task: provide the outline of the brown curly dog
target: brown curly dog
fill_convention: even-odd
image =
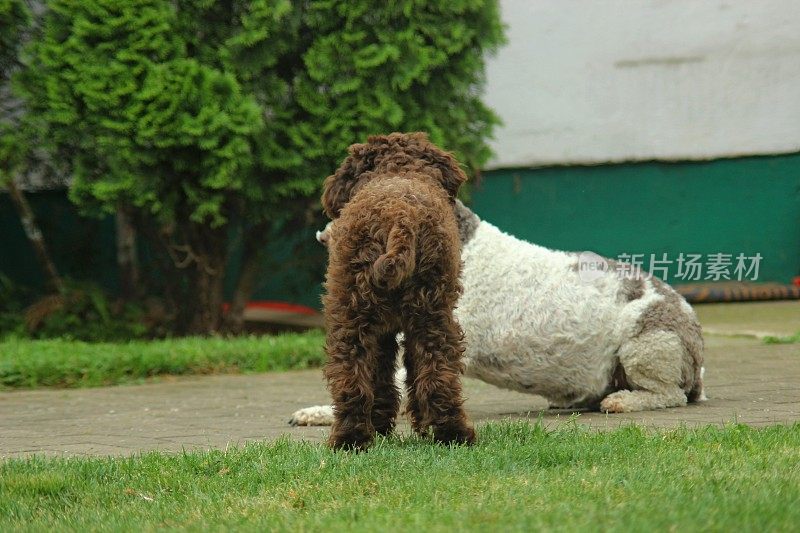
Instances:
[[[325,315],[327,365],[324,372],[333,398],[335,418],[329,441],[333,448],[362,449],[369,445],[375,433],[386,435],[393,430],[401,399],[394,380],[398,332],[404,332],[404,362],[408,377],[408,410],[414,432],[426,436],[431,428],[435,440],[445,443],[472,443],[476,436],[463,411],[460,378],[462,372],[463,334],[452,312],[460,294],[460,242],[454,212],[455,195],[466,177],[453,157],[429,142],[425,133],[394,134],[368,137],[368,143],[351,145],[349,155],[334,174],[325,179],[322,200],[324,211],[331,218],[330,253],[323,300]]]

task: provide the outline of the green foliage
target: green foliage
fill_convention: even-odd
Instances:
[[[20,149],[21,139],[18,129],[18,114],[17,105],[10,93],[9,80],[11,75],[16,69],[18,65],[18,55],[24,36],[31,26],[31,16],[24,0],[0,0],[0,186],[12,176],[12,171],[22,160],[25,150]]]
[[[99,286],[89,283],[68,283],[63,293],[43,297],[25,310],[26,336],[35,339],[47,339],[56,338],[92,342],[125,341],[146,337],[149,333],[144,321],[143,311],[137,305],[120,301],[112,303],[105,292]]]
[[[456,0],[448,3],[408,1],[390,3],[268,0],[222,2],[149,0],[52,0],[42,23],[42,34],[27,50],[28,67],[19,84],[29,106],[31,122],[52,147],[71,151],[74,170],[72,198],[85,207],[111,211],[121,202],[145,208],[165,221],[189,219],[218,227],[233,219],[270,220],[286,210],[285,199],[315,196],[321,181],[343,156],[345,147],[369,134],[398,130],[428,130],[433,140],[456,152],[471,167],[483,163],[489,154],[485,140],[497,119],[477,98],[483,83],[483,53],[498,46],[502,38],[497,3],[492,0]]]
[[[281,440],[203,452],[147,453],[130,457],[32,458],[0,462],[0,530],[103,530],[368,531],[795,531],[800,520],[800,483],[797,466],[800,424],[756,429],[740,425],[655,431],[634,426],[606,431],[593,431],[568,425],[552,430],[523,421],[486,424],[478,428],[477,446],[447,448],[413,437],[381,440],[365,454],[334,453],[318,443]]]
[[[0,339],[9,334],[24,335],[24,321],[22,317],[24,306],[23,302],[29,297],[26,291],[16,284],[12,282],[10,278],[0,271]]]
[[[88,343],[63,339],[43,340],[29,340],[10,338],[0,342],[0,388],[65,387],[87,387],[119,384],[164,375],[258,372],[307,368],[321,365],[324,359],[322,332],[311,332],[258,337],[216,338],[190,338],[110,343]]]
[[[0,0],[0,85],[8,79],[8,74],[17,63],[17,54],[23,35],[30,25],[31,21],[30,13],[24,0]]]
[[[214,2],[207,0],[50,0],[35,37],[23,52],[25,67],[15,85],[26,106],[25,131],[71,172],[70,196],[85,212],[112,213],[123,207],[133,217],[159,259],[159,276],[179,333],[210,333],[226,328],[221,314],[222,288],[233,234],[248,244],[240,274],[258,262],[271,227],[286,221],[296,225],[320,215],[316,198],[323,178],[335,169],[349,145],[373,134],[399,130],[428,130],[433,141],[456,152],[462,162],[475,169],[490,155],[486,142],[496,118],[478,99],[483,83],[483,54],[501,43],[502,31],[496,0],[454,0],[446,3],[409,0],[379,4],[362,0],[353,2],[268,0]],[[233,275],[239,301],[247,300],[253,284]],[[227,326],[238,327],[233,314]]]
[[[497,2],[488,1],[421,2],[409,0],[385,3],[378,8],[370,1],[342,2],[327,1],[313,3],[309,11],[309,28],[318,36],[303,57],[306,67],[297,82],[297,98],[322,130],[328,134],[338,153],[351,142],[362,139],[366,133],[380,133],[399,130],[420,130],[429,132],[433,141],[457,152],[462,162],[474,168],[485,162],[490,153],[484,141],[496,119],[477,97],[484,83],[483,72],[484,53],[495,49],[502,41]]]
[[[243,95],[234,76],[186,56],[185,43],[175,31],[177,16],[170,2],[147,0],[121,3],[112,1],[84,2],[67,0],[50,2],[41,37],[29,47],[30,68],[19,78],[27,98],[29,120],[40,132],[53,140],[53,148],[73,148],[74,180],[71,196],[80,204],[112,212],[122,202],[145,208],[167,221],[184,215],[218,225],[227,193],[240,190],[251,163],[249,153],[254,133],[262,126],[252,97]],[[188,213],[175,213],[179,209],[188,209]]]
[[[0,273],[0,338],[11,337],[22,339],[47,339],[56,338],[92,342],[115,341],[126,341],[148,336],[152,333],[145,323],[143,310],[135,304],[120,301],[112,302],[107,294],[97,285],[90,283],[79,283],[68,280],[62,293],[35,298],[31,291],[15,284],[7,277]]]

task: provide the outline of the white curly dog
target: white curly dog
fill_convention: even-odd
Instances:
[[[466,350],[464,359],[466,375],[503,388],[545,397],[553,408],[592,409],[613,413],[663,409],[705,399],[702,378],[703,335],[696,315],[684,298],[662,281],[628,265],[604,259],[593,254],[577,254],[547,249],[518,239],[499,230],[458,202],[456,208],[462,247],[464,289],[455,314],[465,332]],[[331,425],[333,418],[332,405],[324,405],[297,410],[289,422],[294,425]],[[401,391],[406,377],[401,365],[396,378]],[[325,244],[328,233],[318,232],[317,238]]]

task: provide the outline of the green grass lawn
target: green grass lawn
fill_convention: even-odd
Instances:
[[[135,381],[159,375],[201,374],[235,372],[257,372],[306,368],[321,365],[324,359],[322,331],[312,331],[307,333],[254,337],[218,338],[190,338],[122,343],[87,343],[69,340],[7,340],[0,342],[0,389],[40,387],[76,387],[110,385]]]
[[[129,458],[23,459],[0,462],[0,530],[153,530],[164,527],[195,530],[388,531],[526,531],[549,530],[587,531],[791,531],[800,523],[800,424],[756,429],[743,426],[655,431],[632,427],[609,432],[595,432],[573,424],[551,432],[524,422],[485,425],[479,428],[479,444],[471,448],[447,448],[414,438],[383,440],[364,454],[334,453],[319,445],[286,440],[219,451],[175,454],[151,453]]]

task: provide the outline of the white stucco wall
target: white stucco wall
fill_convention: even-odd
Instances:
[[[706,159],[729,156],[800,152],[800,0],[501,0],[501,6],[509,43],[488,61],[486,101],[504,120],[492,144],[496,154],[488,168],[613,162],[617,161]]]

